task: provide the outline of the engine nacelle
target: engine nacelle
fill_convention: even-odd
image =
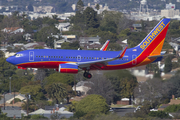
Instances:
[[[60,64],[59,67],[58,71],[61,73],[71,73],[75,74],[78,73],[78,66],[74,64],[70,64],[66,63],[68,64]]]

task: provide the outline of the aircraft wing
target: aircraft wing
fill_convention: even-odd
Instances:
[[[107,40],[103,46],[101,47],[100,51],[106,51],[107,48],[110,41],[111,40]]]
[[[121,53],[116,56],[117,57],[111,58],[98,60],[87,62],[81,62],[77,63],[80,69],[81,68],[86,68],[92,66],[98,69],[98,67],[101,67],[107,65],[108,62],[113,61],[117,59],[119,59],[123,57],[127,49],[127,45],[121,52]]]

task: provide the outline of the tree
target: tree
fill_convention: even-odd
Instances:
[[[53,83],[58,83],[59,82],[64,84],[73,86],[74,84],[74,75],[70,74],[63,74],[55,72],[55,73],[50,75],[49,77],[45,78],[47,82],[46,81],[46,85],[49,85]]]
[[[35,82],[36,81],[40,80],[38,81],[41,81],[41,87],[43,88],[45,84],[43,81],[45,77],[45,73],[44,69],[38,69],[38,70],[35,76],[34,77]]]
[[[60,102],[64,102],[64,98],[67,98],[68,93],[64,84],[60,83],[54,83],[50,85],[49,85],[46,91],[47,91],[49,98],[51,98],[56,101],[56,104],[59,104]]]
[[[67,110],[71,112],[75,112],[76,110],[76,106],[78,102],[79,101],[72,101],[71,104],[70,104],[67,106],[66,107]]]
[[[100,7],[98,3],[95,8],[98,10],[100,9]]]
[[[75,116],[78,117],[78,118],[83,116],[91,112],[92,113],[93,111],[94,115],[102,113],[103,114],[107,114],[107,113],[109,110],[109,108],[107,104],[105,99],[101,96],[99,95],[91,94],[84,98],[76,104],[76,109],[75,107],[76,113],[75,111]]]
[[[169,118],[169,114],[167,112],[163,111],[152,111],[147,115],[154,117],[158,117],[162,119],[165,118]]]
[[[150,79],[145,82],[141,83],[140,82],[136,88],[135,87],[134,93],[135,97],[140,99],[141,100],[143,99],[150,103],[150,106],[153,108],[158,106],[163,100],[163,99],[167,97],[167,94],[169,90],[167,86],[169,85],[165,83],[167,82],[163,82],[161,79],[153,78],[155,79]]]
[[[4,56],[4,52],[2,51],[0,51],[0,58],[3,58]]]
[[[128,43],[129,47],[134,47],[140,43],[145,37],[147,34],[148,33],[142,32],[131,32],[131,33],[128,38]]]
[[[100,29],[103,31],[107,31],[108,32],[109,31],[113,33],[118,33],[116,32],[117,30],[117,26],[115,22],[113,21],[109,21],[108,24],[107,22],[105,26],[101,26]]]
[[[106,30],[112,30],[111,32],[115,33],[119,33],[117,34],[121,33],[121,31],[127,28],[130,28],[131,24],[132,25],[130,20],[127,19],[121,12],[113,11],[103,11],[103,13],[101,15],[100,19],[102,19],[101,23],[100,21],[100,26],[106,28]]]
[[[56,112],[54,113],[49,117],[52,119],[60,119],[60,113]]]
[[[8,78],[14,74],[15,74],[16,67],[7,62],[6,63],[6,58],[0,58],[0,78],[3,77],[4,77]]]
[[[32,5],[33,4],[29,4],[27,8],[29,12],[30,11],[34,11],[34,9]]]
[[[83,13],[84,17],[85,25],[87,29],[92,27],[93,28],[98,28],[99,26],[99,22],[97,18],[97,14],[96,10],[95,12],[93,8],[89,7],[87,7],[84,11]]]
[[[84,8],[84,2],[83,4],[82,0],[78,0],[76,8],[77,8],[77,11],[82,12]]]
[[[114,93],[113,84],[112,86],[111,81],[108,80],[104,75],[97,74],[93,75],[93,78],[89,80],[94,84],[91,84],[91,88],[88,92],[88,94],[95,94],[100,95],[105,98],[107,103],[109,104],[111,103],[113,99]]]
[[[35,40],[40,42],[44,42],[49,46],[53,48],[54,44],[54,39],[57,39],[53,37],[52,38],[52,34],[56,34],[60,32],[59,31],[57,28],[50,26],[46,27],[45,27],[40,30],[40,31],[35,34]]]
[[[176,75],[172,77],[168,80],[167,81],[167,85],[169,89],[168,97],[171,98],[172,95],[175,95],[175,97],[179,97],[180,95],[180,83],[179,78],[180,80],[180,75],[178,74],[176,74]]]
[[[106,31],[101,31],[98,33],[101,38],[100,37],[100,42],[103,43],[104,43],[108,40],[111,40],[111,43],[115,43],[117,40],[117,35],[116,34],[109,31],[108,32]]]
[[[31,99],[35,101],[36,100],[45,100],[46,99],[43,93],[42,94],[42,89],[40,85],[27,85],[29,86],[25,86],[21,88],[19,92],[22,94],[27,94],[28,93],[31,97]]]
[[[38,108],[34,102],[30,100],[28,100],[28,104],[27,105],[27,101],[22,104],[21,107],[23,110],[27,110],[28,109],[28,112],[32,112],[38,109]],[[27,108],[27,107],[28,107],[29,108]]]
[[[45,117],[42,115],[36,114],[38,115],[31,115],[31,119],[47,119],[49,118]]]
[[[165,60],[165,65],[164,72],[167,73],[171,71],[172,70],[172,66],[171,57],[169,55]]]
[[[117,51],[122,50],[122,46],[118,45],[120,44],[114,43],[110,43],[107,49],[110,51]]]
[[[171,112],[176,112],[180,110],[180,104],[178,105],[172,104],[174,105],[171,105],[165,108],[164,111],[166,112],[173,113]]]
[[[19,23],[20,21],[17,17],[12,15],[13,16],[6,17],[5,16],[0,24],[0,28],[1,30],[7,28],[16,27],[20,27]],[[5,41],[6,43],[7,41],[10,42],[9,39],[9,38],[13,36],[14,35],[7,32],[2,32],[4,31],[0,32],[1,40]],[[14,15],[16,13],[15,11]]]
[[[119,100],[124,97],[131,98],[129,97],[133,96],[133,92],[135,87],[136,87],[137,83],[137,81],[136,77],[132,75],[129,71],[125,70],[116,70],[118,71],[114,71],[105,73],[105,74],[109,80],[110,80],[113,85],[115,91],[115,95],[113,99],[115,103],[118,99]]]
[[[77,50],[80,46],[78,41],[76,41],[72,43],[65,42],[61,45],[61,49],[73,49]]]

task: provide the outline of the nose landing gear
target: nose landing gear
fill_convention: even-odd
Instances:
[[[90,79],[92,76],[90,73],[85,71],[83,75],[85,76],[83,77]]]

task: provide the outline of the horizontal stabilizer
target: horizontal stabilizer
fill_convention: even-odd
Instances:
[[[166,51],[162,51],[161,54],[162,55],[158,55],[148,56],[148,58],[154,58],[163,57],[171,54],[166,54],[165,55]]]

